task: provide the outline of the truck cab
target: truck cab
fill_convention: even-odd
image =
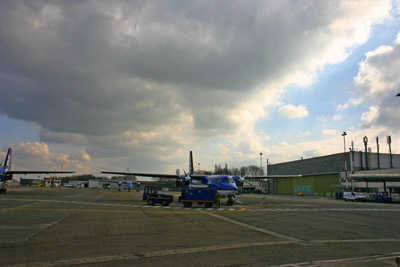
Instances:
[[[375,197],[376,202],[392,202],[392,198],[389,196],[388,192],[379,192],[377,193],[376,194],[376,199]]]
[[[146,185],[144,190],[143,195],[142,201],[147,202],[148,205],[154,205],[157,203],[162,205],[163,206],[167,206],[171,203],[173,202],[173,195],[169,195],[161,194],[158,193],[158,186],[152,185]]]

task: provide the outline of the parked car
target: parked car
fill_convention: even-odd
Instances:
[[[364,194],[359,192],[344,192],[343,195],[343,199],[346,201],[350,200],[353,201],[362,201],[364,202],[369,200],[369,195]]]

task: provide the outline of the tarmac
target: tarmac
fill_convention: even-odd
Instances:
[[[7,194],[0,194],[0,266],[153,266],[157,265],[172,266],[398,266],[395,259],[400,256],[400,203],[347,202],[326,197],[260,195],[244,194],[236,197],[244,204],[206,208],[196,205],[188,209],[176,201],[166,207],[160,205],[150,206],[141,201],[142,192],[131,192],[108,189],[9,187]],[[175,201],[180,192],[173,192]]]

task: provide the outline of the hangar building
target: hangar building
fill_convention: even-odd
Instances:
[[[348,184],[349,190],[354,190],[371,193],[388,190],[394,193],[400,193],[400,154],[368,153],[357,151],[350,151],[346,153],[342,153],[282,163],[267,165],[267,171],[268,175],[302,175],[302,177],[289,177],[274,179],[269,179],[268,186],[269,193],[286,195],[302,193],[306,195],[323,196],[334,196],[336,192],[343,192],[346,188],[345,156],[347,166]],[[366,175],[375,177],[379,176],[379,179],[371,180],[357,178]]]

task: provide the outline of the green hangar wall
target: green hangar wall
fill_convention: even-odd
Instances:
[[[304,176],[299,178],[295,177],[290,177],[286,178],[276,179],[276,194],[281,195],[289,195],[294,194],[296,195],[301,192],[305,195],[320,196],[335,196],[335,188],[330,186],[339,184],[339,173],[330,173],[328,174],[302,175]]]

